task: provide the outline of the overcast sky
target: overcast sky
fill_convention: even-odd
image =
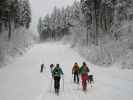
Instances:
[[[74,1],[79,1],[77,0],[30,0],[31,7],[32,11],[32,20],[31,29],[36,32],[36,26],[38,22],[38,18],[41,17],[45,16],[46,14],[51,13],[54,7],[56,6],[57,8],[66,7],[68,5],[72,5]]]

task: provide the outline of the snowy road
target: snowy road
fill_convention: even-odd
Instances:
[[[4,68],[0,69],[0,100],[132,100],[133,96],[133,71],[129,70],[122,70],[114,68],[100,68],[88,63],[89,66],[91,71],[95,76],[95,83],[93,88],[88,87],[88,89],[86,93],[83,92],[80,85],[79,87],[78,85],[72,83],[72,80],[71,69],[74,62],[79,62],[81,65],[84,60],[80,55],[70,48],[69,45],[64,45],[60,43],[44,43],[46,44],[42,44],[36,45],[30,50],[24,56],[17,59],[11,64],[8,65]],[[62,86],[63,81],[61,79],[61,91],[59,96],[56,96],[53,92],[53,86],[51,90],[50,87],[52,82],[53,85],[53,81],[51,81],[51,79],[48,66],[52,63],[55,63],[53,64],[59,63],[62,67],[64,71],[65,74],[64,79],[64,92],[63,89],[63,84]],[[40,66],[43,62],[46,67],[44,73],[40,74]]]

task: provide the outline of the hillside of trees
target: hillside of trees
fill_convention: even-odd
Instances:
[[[118,63],[122,65],[122,68],[133,68],[133,63],[131,62],[133,59],[133,6],[133,1],[131,0],[80,0],[80,2],[74,2],[72,6],[69,6],[65,8],[59,9],[55,7],[52,13],[43,17],[40,18],[38,22],[38,31],[40,35],[40,39],[43,40],[51,39],[52,40],[59,40],[63,38],[64,39],[68,42],[72,44],[72,47],[78,47],[79,52],[88,60],[96,64],[101,65],[106,65],[104,66],[115,64],[113,63]]]
[[[1,0],[0,3],[0,32],[5,31],[3,30],[8,30],[9,32],[8,36],[9,40],[10,40],[12,33],[13,29],[15,29],[22,26],[22,27],[29,28],[31,20],[31,11],[30,7],[29,2],[28,0]]]
[[[30,25],[31,21],[31,11],[30,4],[29,0],[0,0],[0,67],[3,63],[3,62],[7,60],[6,58],[11,58],[8,56],[13,56],[17,54],[18,53],[22,53],[22,49],[26,47],[30,40],[32,36],[31,32],[29,30]]]

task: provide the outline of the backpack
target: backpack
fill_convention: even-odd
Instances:
[[[77,65],[78,66],[74,66],[73,69],[74,72],[79,72],[79,66]]]
[[[82,74],[87,74],[89,71],[88,67],[83,67],[82,72]]]
[[[60,68],[55,68],[53,71],[53,76],[60,76]]]

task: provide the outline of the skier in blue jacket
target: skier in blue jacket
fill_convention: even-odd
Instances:
[[[55,93],[57,93],[58,95],[60,87],[60,83],[61,75],[63,75],[64,74],[59,64],[57,64],[55,68],[54,68],[52,72],[52,76],[54,80],[54,83]]]

